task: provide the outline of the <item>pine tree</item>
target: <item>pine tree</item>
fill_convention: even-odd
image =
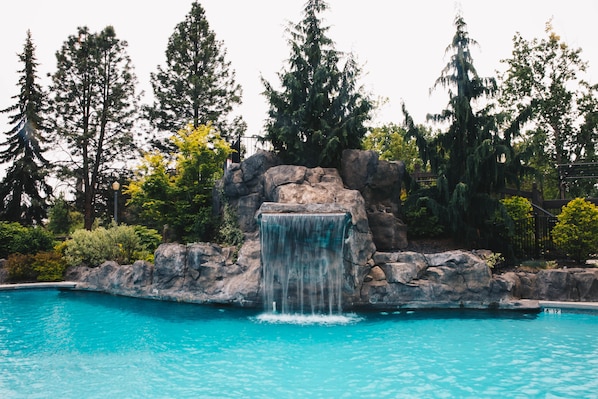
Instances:
[[[191,10],[184,20],[177,25],[169,40],[166,51],[166,67],[158,66],[158,73],[151,73],[151,82],[155,99],[153,106],[145,108],[150,122],[158,131],[168,132],[166,140],[156,140],[155,143],[159,148],[173,150],[167,138],[178,131],[185,128],[190,123],[194,128],[210,124],[218,130],[221,135],[231,141],[240,137],[246,128],[240,116],[231,120],[231,114],[235,106],[241,104],[241,86],[235,82],[235,74],[226,58],[226,50],[210,28],[203,7],[198,3],[193,1]]]
[[[36,74],[38,65],[35,55],[35,47],[32,40],[31,32],[28,30],[23,52],[19,56],[20,61],[24,64],[18,84],[20,88],[19,94],[12,97],[17,100],[16,104],[0,111],[10,114],[9,121],[13,128],[5,133],[8,137],[1,145],[5,147],[0,153],[0,164],[11,164],[4,179],[0,184],[0,220],[20,222],[26,225],[41,225],[47,214],[47,206],[46,201],[52,192],[51,187],[46,183],[46,179],[50,165],[44,156],[45,150],[43,146],[45,140],[42,134],[45,129],[43,114],[45,110],[46,95],[37,82],[38,78]]]
[[[287,69],[279,73],[282,90],[277,92],[270,83],[262,79],[270,108],[265,140],[271,143],[274,149],[286,163],[314,166],[338,167],[343,149],[360,148],[361,140],[367,131],[364,123],[369,120],[373,105],[367,94],[357,86],[360,70],[353,56],[349,53],[343,68],[339,69],[339,63],[344,55],[335,50],[333,41],[326,36],[328,28],[323,26],[319,15],[329,8],[323,0],[309,0],[305,7],[303,20],[289,27],[291,53]]]
[[[78,34],[70,36],[57,54],[57,70],[52,77],[53,82],[52,91],[53,96],[54,128],[59,138],[63,140],[68,150],[68,160],[63,162],[62,174],[76,181],[76,194],[78,205],[83,209],[85,229],[91,229],[97,213],[98,198],[102,191],[102,185],[114,171],[117,162],[132,158],[136,154],[132,131],[137,111],[137,98],[134,91],[136,80],[129,57],[126,52],[127,43],[117,38],[113,28],[109,26],[99,33],[91,33],[87,27],[78,28]]]
[[[416,127],[405,110],[409,134],[416,137],[422,159],[430,164],[432,171],[439,176],[438,183],[433,194],[425,201],[428,208],[434,211],[435,216],[442,218],[449,230],[473,245],[488,245],[488,236],[494,233],[488,229],[487,223],[497,211],[504,213],[503,209],[493,195],[503,188],[507,180],[515,181],[513,152],[509,138],[498,134],[498,116],[492,112],[493,107],[490,100],[497,90],[495,79],[479,77],[473,63],[469,46],[478,44],[468,34],[463,18],[459,15],[455,18],[456,33],[446,51],[452,55],[434,86],[448,89],[449,101],[447,108],[439,114],[428,116],[430,120],[448,125],[447,130],[430,139],[425,137],[425,133]],[[481,109],[475,109],[476,105],[487,102]]]

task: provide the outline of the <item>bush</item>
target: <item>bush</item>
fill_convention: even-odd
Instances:
[[[114,225],[108,229],[101,227],[91,231],[85,230],[76,230],[64,249],[66,263],[70,266],[76,266],[82,264],[95,268],[105,261],[115,261],[121,264],[126,264],[138,259],[151,260],[159,236],[156,230],[124,225]],[[139,231],[143,237],[144,243],[137,233]]]
[[[4,266],[8,273],[8,279],[12,282],[33,282],[38,281],[42,282],[57,281],[62,281],[64,278],[64,273],[66,269],[66,264],[59,253],[55,251],[41,252],[34,255],[28,254],[10,254]]]
[[[8,274],[8,280],[12,282],[35,282],[37,279],[37,273],[34,269],[33,264],[34,260],[33,255],[29,254],[14,253],[9,255],[4,265],[4,267]]]
[[[598,253],[598,207],[595,205],[581,198],[576,198],[568,203],[562,210],[561,214],[558,217],[558,221],[552,232],[553,240],[557,247],[565,252],[570,257],[579,263],[584,263],[592,255]]]
[[[232,207],[228,204],[224,205],[222,220],[218,236],[219,243],[229,246],[235,246],[240,247],[244,240],[244,235],[242,231],[239,227],[238,218],[236,213]]]
[[[496,226],[501,227],[507,232],[507,240],[511,243],[516,255],[520,256],[524,254],[525,250],[525,243],[529,243],[533,242],[534,236],[533,208],[531,202],[526,198],[518,196],[514,196],[500,200],[507,213],[513,222],[512,228],[501,220],[500,215],[497,214],[495,222]]]
[[[6,258],[11,254],[34,254],[41,251],[48,251],[52,250],[54,243],[53,235],[49,232],[42,228],[36,227],[25,227],[15,222],[0,222],[0,258]]]
[[[62,281],[64,278],[64,273],[66,269],[66,263],[60,254],[54,250],[50,252],[41,252],[35,255],[32,266],[37,275],[37,281],[43,282]]]
[[[444,228],[439,222],[439,218],[433,214],[427,207],[422,206],[417,208],[407,211],[406,216],[406,223],[408,227],[408,233],[411,238],[431,238],[439,236],[444,232]]]

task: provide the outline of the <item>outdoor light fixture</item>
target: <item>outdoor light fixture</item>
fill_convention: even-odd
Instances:
[[[112,183],[112,188],[114,191],[114,218],[115,224],[118,224],[117,211],[118,213],[118,192],[120,188],[120,184],[117,180]]]
[[[497,154],[497,162],[501,164],[505,164],[506,162],[506,154],[504,153],[500,153],[502,154]]]

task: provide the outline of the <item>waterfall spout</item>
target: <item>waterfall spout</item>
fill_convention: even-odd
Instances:
[[[342,309],[343,251],[349,218],[348,213],[311,214],[284,213],[263,213],[260,219],[260,234],[262,255],[263,278],[262,282],[263,302],[267,312],[279,312],[283,314],[340,314]]]

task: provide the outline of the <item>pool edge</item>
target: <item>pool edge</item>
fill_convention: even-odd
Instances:
[[[0,284],[0,291],[13,290],[36,289],[74,289],[78,286],[76,282],[62,281],[64,282],[45,282],[27,283],[5,284]]]

